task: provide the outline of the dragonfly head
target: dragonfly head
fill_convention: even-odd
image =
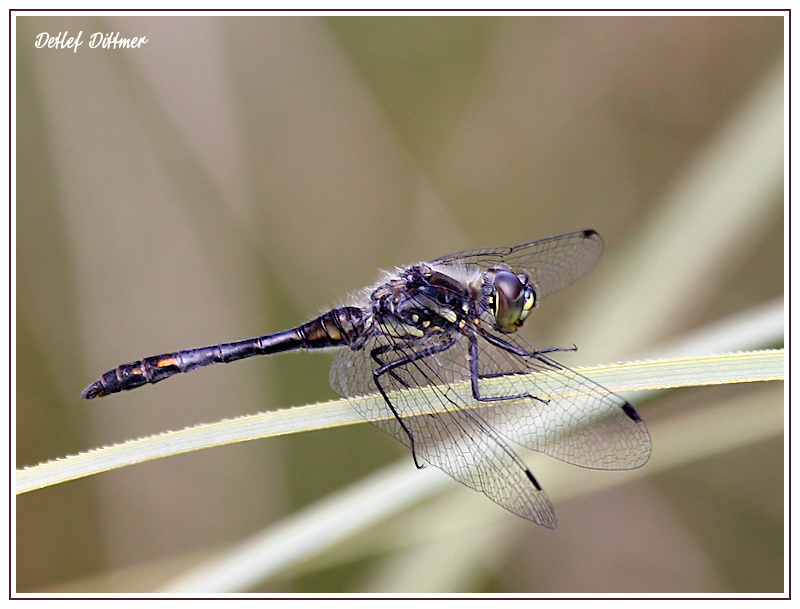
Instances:
[[[493,278],[488,296],[490,308],[495,321],[495,329],[504,333],[512,333],[517,331],[536,304],[537,297],[534,287],[528,283],[530,278],[524,273],[515,274],[505,269],[493,270]]]

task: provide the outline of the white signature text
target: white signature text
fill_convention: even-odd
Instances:
[[[128,38],[122,37],[119,32],[96,32],[88,37],[88,46],[92,49],[98,48],[107,49],[138,49],[149,41],[145,36]],[[79,31],[76,36],[70,36],[68,31],[64,31],[52,36],[47,32],[43,32],[37,35],[35,41],[36,48],[61,49],[77,52],[78,48],[84,44],[83,38],[83,31]]]

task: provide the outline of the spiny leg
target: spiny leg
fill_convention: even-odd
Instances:
[[[573,344],[573,346],[568,348],[554,347],[550,347],[542,349],[528,350],[524,349],[506,341],[480,327],[479,330],[480,334],[490,343],[498,347],[522,357],[534,357],[551,366],[555,364],[558,370],[564,368],[549,358],[539,357],[540,355],[555,352],[577,351],[577,346]]]

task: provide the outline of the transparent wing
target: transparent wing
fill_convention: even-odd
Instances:
[[[438,359],[433,356],[411,361],[380,377],[381,386],[391,394],[393,411],[382,399],[368,402],[352,401],[361,415],[412,449],[417,462],[425,462],[439,468],[459,482],[483,493],[510,512],[551,528],[556,526],[555,514],[551,503],[526,466],[509,445],[483,417],[483,409],[471,409],[463,394],[456,393],[450,385],[453,379],[462,375],[462,370],[440,365]],[[331,383],[334,389],[343,396],[374,394],[373,370],[378,366],[370,354],[375,349],[381,351],[381,360],[387,362],[410,358],[432,343],[412,344],[381,335],[369,339],[363,349],[355,351],[344,349],[337,354],[331,372]],[[419,395],[404,388],[430,386],[438,413],[418,415],[427,405],[418,403]]]
[[[597,262],[602,252],[602,240],[594,230],[588,229],[535,241],[511,247],[492,247],[467,250],[439,258],[430,262],[445,264],[459,263],[478,266],[483,269],[489,269],[495,266],[503,266],[517,272],[522,271],[528,273],[532,281],[538,288],[540,297],[564,288],[571,284],[590,270]]]
[[[482,378],[479,384],[482,397],[497,397],[529,394],[534,397],[494,402],[481,413],[484,419],[506,438],[518,444],[569,463],[588,468],[608,470],[622,470],[640,467],[648,461],[651,451],[651,441],[647,427],[634,408],[627,401],[588,378],[557,362],[546,354],[523,357],[480,339],[479,344],[480,374]],[[501,335],[502,339],[520,350],[535,351],[518,335]],[[544,372],[534,381],[524,372]],[[447,352],[440,355],[440,359],[454,357],[453,353]]]
[[[369,355],[374,349],[382,363],[407,361],[380,377],[381,385],[390,396],[395,413],[382,400],[353,404],[363,416],[413,450],[417,458],[439,467],[458,481],[484,493],[507,510],[550,527],[556,524],[549,500],[510,446],[508,440],[572,464],[589,468],[613,470],[641,467],[649,458],[651,443],[647,427],[628,402],[543,354],[524,357],[479,338],[479,387],[482,398],[533,395],[488,403],[475,401],[468,383],[455,388],[452,384],[471,379],[467,357],[469,340],[463,335],[435,335],[413,343],[381,335],[369,339],[363,350],[342,349],[337,355],[331,371],[331,384],[338,393],[346,397],[376,393],[373,372],[380,364]],[[517,336],[501,335],[513,348],[533,352],[529,345]],[[431,387],[427,399],[434,402],[427,410],[419,392],[405,391],[417,387]],[[445,345],[454,340],[450,347],[431,356],[414,359],[421,351]],[[526,372],[544,372],[534,383]],[[442,411],[420,416],[420,411]]]
[[[534,397],[483,403],[475,400],[467,387],[455,402],[476,410],[490,426],[507,439],[517,444],[572,464],[592,469],[615,470],[633,469],[646,464],[651,452],[651,440],[646,426],[632,405],[592,380],[564,366],[545,354],[524,357],[495,345],[482,338],[478,338],[479,380],[480,395],[484,398],[530,395]],[[444,386],[470,380],[471,376],[467,361],[468,341],[465,336],[459,335],[451,348],[418,362],[416,366],[398,368],[398,375],[403,384],[394,379],[386,384],[393,390],[437,384]],[[492,333],[519,350],[535,353],[534,348],[518,335]],[[372,369],[359,371],[367,381],[361,383],[361,394],[376,391],[371,379]],[[534,381],[524,373],[545,373]],[[403,352],[411,352],[405,346]]]

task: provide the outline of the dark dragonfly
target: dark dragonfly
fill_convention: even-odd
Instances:
[[[608,470],[638,468],[648,460],[652,446],[647,428],[635,409],[627,401],[552,359],[551,353],[575,349],[534,349],[516,334],[541,298],[574,282],[597,264],[603,244],[595,230],[583,230],[515,246],[469,250],[400,269],[364,292],[354,305],[336,308],[296,328],[252,339],[150,357],[112,369],[83,391],[82,397],[89,399],[131,389],[208,365],[303,348],[340,347],[329,375],[333,389],[345,398],[379,393],[382,399],[351,401],[360,414],[410,448],[417,467],[433,464],[458,481],[483,493],[508,511],[548,527],[557,526],[553,507],[535,477],[510,446],[512,442],[579,466]],[[534,381],[523,373],[545,373]]]

